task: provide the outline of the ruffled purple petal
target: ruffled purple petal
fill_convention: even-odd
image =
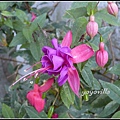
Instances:
[[[53,70],[54,70],[58,69],[61,65],[62,67],[62,65],[64,61],[64,59],[58,56],[54,55],[53,56],[52,60],[53,62],[53,67],[54,65]]]
[[[45,55],[52,54],[56,54],[56,50],[47,46],[45,46],[42,48],[42,52],[43,51]]]
[[[60,74],[60,75],[57,81],[59,85],[60,86],[61,86],[67,81],[68,75],[68,68],[65,66],[64,66],[61,71]]]
[[[43,56],[41,61],[42,63],[42,67],[54,66],[53,65],[51,61],[47,55],[46,55],[44,56]]]
[[[67,55],[71,57],[72,57],[71,50],[71,49],[67,47],[63,47],[58,50],[60,51],[57,51],[57,53],[60,52],[61,56],[64,57]]]
[[[62,69],[62,65],[59,69],[55,70],[51,69],[47,70],[49,75],[50,75],[54,74],[55,76],[59,74]]]

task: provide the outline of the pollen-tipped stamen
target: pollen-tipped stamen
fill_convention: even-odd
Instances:
[[[30,69],[32,68],[36,65],[42,62],[40,61],[34,64],[28,68],[24,70],[26,72]]]
[[[43,73],[47,70],[51,68],[51,66],[49,66],[45,68],[41,68],[37,70],[31,72],[25,75],[13,83],[10,87],[10,88],[20,81],[21,80],[25,78],[27,79],[33,76],[38,73]],[[31,74],[32,74],[32,75],[31,76]],[[29,75],[30,75],[30,76],[29,77]],[[27,76],[28,76],[28,77],[27,78]]]

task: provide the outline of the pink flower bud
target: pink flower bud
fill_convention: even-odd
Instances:
[[[118,7],[114,2],[110,1],[108,1],[107,9],[108,13],[112,15],[117,16],[118,12]]]
[[[33,22],[35,20],[36,16],[32,11],[32,15],[31,22]]]
[[[95,21],[95,18],[92,14],[90,17],[90,21],[88,23],[86,27],[86,31],[88,35],[92,38],[98,33],[98,25]]]
[[[56,113],[55,112],[52,116],[52,118],[58,118],[58,114]]]
[[[104,43],[102,42],[100,42],[99,46],[99,50],[97,51],[95,56],[96,60],[96,63],[99,65],[97,66],[104,67],[108,60],[108,53],[105,49],[104,51]]]

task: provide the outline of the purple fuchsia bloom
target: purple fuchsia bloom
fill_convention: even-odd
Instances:
[[[90,21],[88,23],[86,27],[86,32],[92,39],[98,32],[98,25],[95,21],[95,18],[92,14],[90,17]]]
[[[102,42],[100,42],[99,46],[99,50],[97,51],[95,56],[96,62],[98,65],[98,66],[103,67],[104,67],[108,60],[108,54],[106,50],[104,50],[104,43]]]
[[[108,13],[112,15],[117,16],[118,12],[118,7],[114,2],[110,1],[108,1],[107,9]]]
[[[54,81],[54,78],[51,78],[47,80],[43,85],[39,86],[37,85],[39,84],[34,84],[34,89],[29,91],[26,96],[28,100],[29,103],[39,112],[40,112],[44,109],[45,101],[42,97],[42,93],[45,92],[50,89]]]
[[[51,42],[53,46],[53,48],[52,48],[48,46],[44,46],[42,49],[42,50],[44,54],[41,59],[42,68],[41,68],[30,73],[22,77],[13,84],[13,85],[17,83],[19,81],[24,78],[26,80],[31,77],[43,73],[47,73],[48,75],[52,75],[57,76],[57,81],[59,86],[61,86],[66,83],[67,80],[73,92],[79,97],[80,80],[79,75],[76,69],[73,64],[76,63],[84,62],[85,61],[92,57],[94,54],[94,53],[93,49],[89,46],[85,44],[78,45],[78,46],[71,49],[70,46],[72,42],[72,33],[73,32],[69,31],[68,32],[63,39],[63,40],[61,44],[59,44],[57,39],[55,38],[52,39]]]

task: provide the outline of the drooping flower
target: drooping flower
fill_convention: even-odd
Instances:
[[[103,67],[104,67],[108,60],[108,53],[105,49],[104,51],[104,42],[100,42],[99,46],[99,50],[97,51],[95,56],[96,62],[98,65],[98,66]]]
[[[98,32],[98,25],[96,21],[95,23],[95,18],[92,14],[90,17],[90,21],[88,23],[86,27],[86,32],[92,39]]]
[[[58,114],[56,113],[54,113],[51,118],[58,118]]]
[[[42,68],[41,68],[30,73],[22,77],[17,81],[14,83],[13,84],[13,85],[17,83],[19,81],[24,78],[24,79],[28,79],[33,76],[35,76],[42,73],[47,73],[48,75],[52,75],[57,76],[57,81],[59,86],[62,86],[67,80],[73,92],[79,97],[80,79],[77,71],[75,67],[74,68],[74,63],[78,63],[83,62],[87,60],[93,56],[94,54],[94,52],[92,48],[86,44],[82,44],[77,46],[72,49],[71,50],[70,46],[72,42],[72,33],[73,32],[69,31],[68,32],[63,39],[62,43],[60,45],[55,37],[51,41],[53,48],[52,48],[48,46],[44,46],[42,49],[42,50],[44,54],[41,59]]]
[[[40,112],[44,109],[45,101],[42,97],[42,93],[45,92],[50,89],[54,81],[54,80],[55,79],[51,78],[47,80],[44,84],[39,87],[38,84],[34,84],[34,89],[29,91],[26,96],[28,100],[29,103],[39,112]]]
[[[114,2],[110,1],[108,1],[107,9],[108,13],[112,15],[117,16],[118,12],[118,7]]]
[[[35,20],[36,16],[32,11],[31,15],[32,14],[31,22],[33,22]]]

